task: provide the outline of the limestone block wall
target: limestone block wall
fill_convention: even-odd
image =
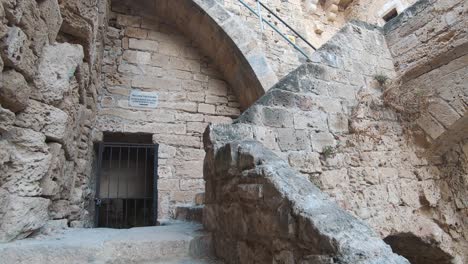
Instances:
[[[131,10],[137,15],[156,15],[173,25],[196,44],[204,54],[208,56],[217,67],[231,86],[236,87],[233,91],[237,97],[242,109],[249,107],[255,101],[278,80],[275,73],[271,69],[264,53],[260,48],[257,39],[251,31],[238,17],[227,10],[219,3],[214,0],[207,1],[203,0],[160,0],[156,1],[146,0],[136,2],[128,0],[115,1],[115,7],[124,12]]]
[[[414,4],[418,0],[354,0],[349,4],[344,12],[345,16],[349,19],[354,19],[381,26],[385,25],[386,23],[383,17],[387,14],[393,9],[395,9],[399,15],[404,12],[406,8],[407,8]]]
[[[396,251],[415,263],[463,263],[466,258],[466,210],[459,207],[466,198],[455,183],[465,185],[466,158],[460,155],[460,148],[452,154],[450,166],[445,166],[449,157],[434,160],[424,158],[422,150],[407,136],[396,112],[384,104],[383,89],[374,78],[376,74],[395,77],[390,52],[387,47],[382,31],[367,25],[355,22],[346,26],[326,44],[321,47],[314,55],[312,63],[302,65],[272,88],[255,104],[244,112],[234,123],[250,125],[239,132],[247,139],[251,138],[260,141],[330,196],[343,208],[370,224]],[[229,142],[231,134],[227,134],[223,140]],[[207,193],[210,187],[207,182]]]
[[[466,2],[462,0],[436,1],[432,0],[420,0],[414,5],[398,17],[385,25],[385,33],[388,45],[394,59],[396,70],[402,77],[404,82],[410,80],[450,62],[455,59],[461,57],[467,53],[468,34],[466,31],[468,20],[466,17],[467,11]]]
[[[289,167],[288,163],[277,156],[257,141],[244,141],[245,137],[252,132],[245,124],[211,126],[205,134],[205,147],[207,154],[205,161],[205,178],[207,182],[206,205],[204,213],[204,225],[213,235],[216,255],[228,263],[396,263],[410,263],[405,259],[393,253],[390,248],[363,222],[353,217],[342,209],[301,174]]]
[[[335,1],[329,0],[325,1],[311,0],[291,0],[287,1],[279,0],[262,1],[317,48],[324,44],[349,21],[354,20],[358,20],[381,26],[385,24],[382,18],[386,11],[390,11],[392,7],[396,7],[398,12],[402,12],[409,6],[413,4],[417,0],[369,0]],[[253,14],[237,0],[221,0],[220,2],[229,10],[246,22],[255,33],[260,41],[259,42],[267,57],[271,66],[279,78],[282,78],[301,64],[305,62],[305,58],[272,29],[265,24],[262,31],[258,17]],[[262,13],[264,18],[276,25],[282,32],[290,36],[295,34],[285,27],[275,18],[263,10]],[[303,41],[298,38],[293,38],[296,43],[306,51],[312,53],[312,51]],[[243,0],[256,10],[257,10],[256,0]]]
[[[468,92],[466,84],[466,73],[468,69],[468,57],[467,53],[468,37],[466,30],[468,23],[466,5],[465,1],[419,1],[394,21],[385,26],[386,37],[398,74],[398,82],[388,92],[387,102],[405,116],[408,124],[414,130],[420,130],[424,139],[434,152],[442,153],[466,138],[468,126],[467,112]]]
[[[302,35],[311,43],[317,47],[319,47],[327,41],[341,28],[344,23],[344,17],[342,13],[338,16],[333,13],[333,19],[329,19],[329,13],[327,8],[319,3],[315,3],[315,8],[311,8],[312,1],[292,0],[294,1],[269,0],[271,1],[263,1],[266,5]],[[282,78],[301,64],[305,62],[305,58],[272,29],[264,23],[263,31],[261,28],[259,18],[252,13],[237,0],[223,0],[222,2],[226,8],[244,20],[254,32],[259,40],[262,48],[265,52],[271,66],[279,78]],[[265,19],[277,26],[281,31],[288,35],[293,36],[293,32],[285,27],[275,18],[263,10],[262,13]],[[297,37],[296,43],[307,52],[312,53],[312,50],[301,40]],[[246,0],[245,2],[256,10],[257,6],[255,0]]]
[[[100,73],[101,55],[103,36],[101,23],[106,20],[107,2],[103,1],[7,0],[0,3],[0,136],[0,243],[26,237],[38,231],[45,232],[55,227],[84,226],[88,224],[89,216],[87,209],[90,193],[92,144],[90,134],[95,117],[97,88],[100,84]]]
[[[102,80],[103,86],[99,93],[99,108],[96,132],[153,133],[153,142],[159,144],[159,180],[158,184],[159,204],[159,218],[165,219],[173,216],[176,205],[192,203],[196,194],[204,191],[202,167],[204,154],[201,136],[207,125],[213,123],[229,123],[240,114],[239,104],[231,89],[213,63],[198,51],[198,47],[164,19],[154,16],[138,16],[136,10],[121,10],[118,0],[114,2],[110,25],[107,32]],[[131,90],[159,93],[159,102],[155,109],[130,107],[128,103]]]

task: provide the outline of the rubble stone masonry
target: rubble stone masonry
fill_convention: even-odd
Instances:
[[[97,89],[100,85],[100,76],[103,34],[106,26],[107,1],[5,0],[0,2],[0,81],[0,242],[23,238],[37,231],[44,232],[52,227],[83,226],[91,226],[88,204],[92,192],[90,186],[91,179],[92,149],[91,133],[96,115]]]

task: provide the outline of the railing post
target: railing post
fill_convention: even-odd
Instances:
[[[257,4],[257,10],[260,23],[260,27],[262,32],[264,31],[263,20],[261,12],[261,8],[260,1],[258,0],[256,0]]]

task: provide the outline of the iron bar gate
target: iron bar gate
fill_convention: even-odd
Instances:
[[[128,228],[140,226],[149,226],[157,224],[158,201],[158,190],[157,186],[158,180],[158,145],[142,144],[108,143],[100,143],[98,151],[98,166],[96,186],[95,211],[95,223],[97,227],[118,228]]]

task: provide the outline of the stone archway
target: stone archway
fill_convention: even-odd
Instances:
[[[142,14],[153,14],[156,10],[157,15],[169,21],[188,37],[194,41],[207,56],[215,62],[231,86],[239,101],[243,111],[258,99],[273,85],[278,81],[277,76],[270,67],[264,53],[258,45],[258,40],[254,37],[254,33],[238,18],[227,10],[220,4],[214,0],[147,0],[139,3]],[[135,8],[135,1],[125,0],[122,8],[129,7]]]

